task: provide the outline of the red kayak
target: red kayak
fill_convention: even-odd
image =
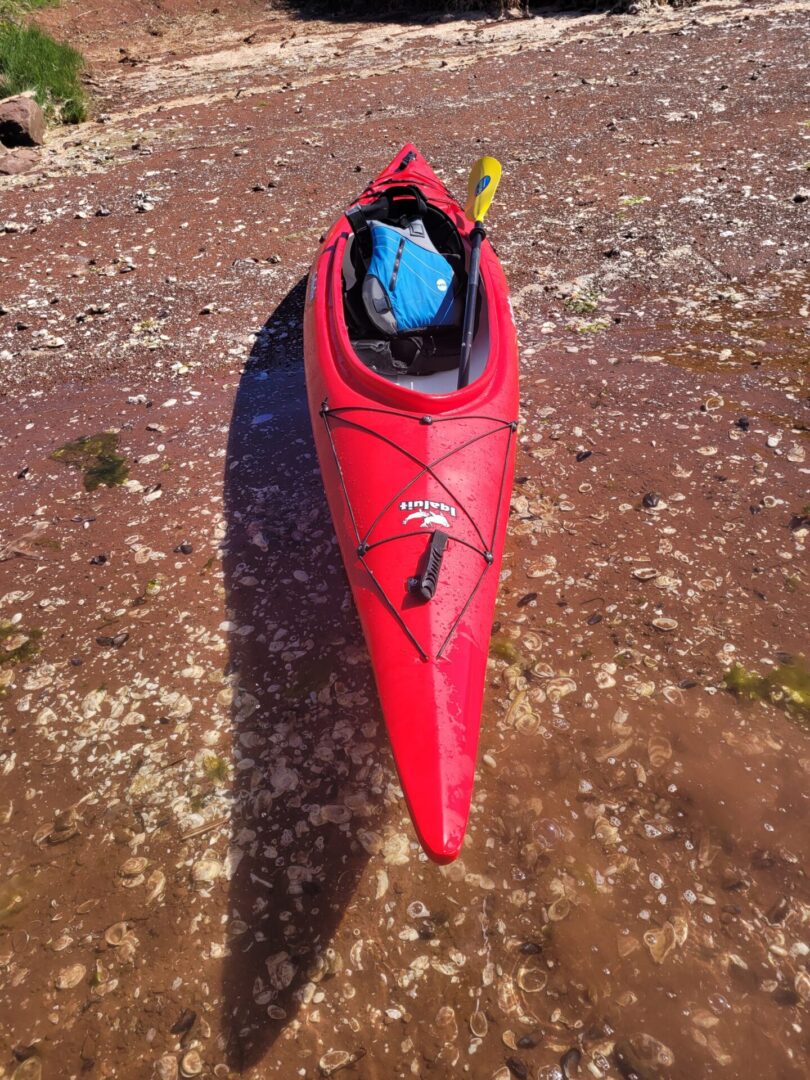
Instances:
[[[367,643],[400,781],[419,840],[429,857],[442,864],[458,856],[468,820],[474,778],[488,650],[512,487],[518,411],[517,342],[505,278],[492,247],[485,239],[481,248],[480,289],[468,385],[457,390],[462,309],[473,225],[415,147],[406,145],[329,231],[314,262],[308,281],[304,326],[305,362],[309,406],[324,484],[340,547]]]

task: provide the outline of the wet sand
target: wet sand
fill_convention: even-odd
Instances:
[[[654,17],[448,23],[414,33],[378,74],[342,79],[333,36],[269,77],[266,54],[240,55],[240,95],[222,57],[166,99],[160,58],[114,70],[100,30],[96,77],[112,119],[53,142],[46,172],[6,182],[2,194],[0,614],[0,1067],[8,1077],[299,1076],[529,1078],[800,1078],[807,1074],[809,714],[796,687],[807,677],[807,363],[809,350],[807,20],[794,4],[725,4]],[[420,856],[398,789],[367,659],[324,499],[306,413],[301,356],[303,278],[324,228],[408,138],[460,194],[470,161],[486,150],[505,166],[490,230],[510,281],[521,347],[522,430],[469,834],[460,861],[440,870]],[[333,27],[345,44],[386,28]],[[74,443],[109,431],[106,443]]]

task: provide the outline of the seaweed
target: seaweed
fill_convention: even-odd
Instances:
[[[764,675],[746,669],[737,663],[727,670],[724,676],[724,683],[727,689],[738,697],[751,701],[767,701],[782,707],[789,717],[806,729],[810,729],[810,674],[805,657],[796,655]]]
[[[209,752],[204,755],[202,763],[203,773],[209,781],[218,786],[226,783],[229,777],[229,765],[227,761],[213,752]]]
[[[109,487],[122,485],[128,477],[129,469],[125,458],[117,452],[118,442],[118,434],[113,432],[104,432],[94,435],[81,437],[75,441],[69,442],[52,453],[50,458],[73,468],[82,469],[84,486],[87,491],[95,491],[99,486],[104,485]]]
[[[19,663],[32,659],[38,653],[42,632],[39,628],[26,630],[7,622],[0,622],[0,665]]]
[[[506,637],[499,635],[494,635],[491,639],[489,650],[490,655],[503,660],[511,664],[523,662],[523,657],[513,641]]]

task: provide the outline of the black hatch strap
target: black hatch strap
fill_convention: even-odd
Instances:
[[[493,552],[506,482],[506,475],[511,447],[518,426],[516,421],[487,416],[441,417],[417,416],[388,409],[359,406],[331,408],[325,400],[320,409],[355,535],[357,556],[386,606],[423,659],[430,660],[429,653],[419,642],[406,624],[399,611],[374,574],[365,557],[375,547],[416,535],[425,535],[420,530],[400,533],[371,541],[371,534],[391,505],[425,474],[429,474],[465,515],[475,529],[480,546],[455,537],[449,538],[476,552],[482,559],[481,572],[434,658],[440,660],[494,560]],[[382,441],[413,462],[417,468],[413,476],[386,502],[363,535],[360,531],[333,436],[334,422],[343,423]],[[465,508],[463,502],[447,483],[435,473],[436,467],[469,446],[502,431],[508,432],[504,454],[498,498],[491,537],[485,538],[478,524]],[[396,442],[361,420],[356,414],[379,414],[401,418],[419,424],[449,423],[473,420],[489,421],[493,426],[487,431],[465,439],[433,460],[425,462]]]

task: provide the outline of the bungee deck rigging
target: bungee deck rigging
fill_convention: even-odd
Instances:
[[[413,537],[423,538],[425,534],[420,528],[371,540],[371,535],[386,513],[415,484],[426,474],[430,475],[469,520],[481,542],[479,546],[462,538],[443,533],[448,542],[463,544],[483,559],[483,566],[449,632],[434,654],[433,659],[440,659],[494,559],[493,550],[495,545],[498,515],[503,494],[512,443],[518,424],[516,420],[501,420],[490,416],[436,417],[425,415],[418,417],[405,413],[371,407],[354,406],[331,408],[325,399],[319,411],[325,427],[340,480],[341,488],[353,527],[356,541],[356,557],[365,569],[387,608],[409,640],[425,661],[431,658],[431,652],[417,640],[400,611],[377,579],[366,558],[369,552],[383,545]],[[363,534],[359,528],[333,436],[332,421],[345,423],[392,446],[420,468],[389,497]],[[474,517],[468,513],[462,501],[435,472],[435,467],[467,447],[503,431],[508,433],[503,455],[500,489],[493,527],[489,540],[485,538]],[[425,425],[456,422],[460,419],[490,422],[493,427],[466,440],[454,448],[445,452],[433,461],[423,461],[376,429],[355,419],[346,418],[349,413],[367,413],[394,416],[403,421]]]

